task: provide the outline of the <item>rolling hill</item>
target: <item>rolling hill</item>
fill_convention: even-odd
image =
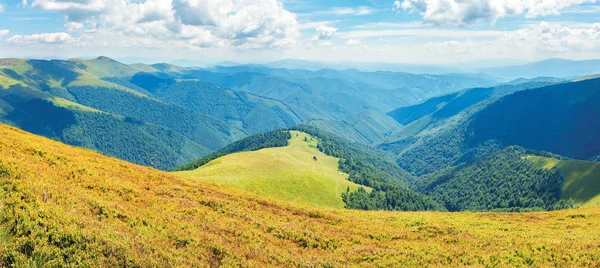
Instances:
[[[564,177],[564,183],[562,187],[562,193],[561,198],[566,200],[571,199],[577,206],[584,207],[600,207],[600,163],[587,161],[575,160],[561,160],[554,158],[537,156],[533,155],[529,155],[525,157],[538,166],[545,169],[556,169],[562,173]]]
[[[317,191],[325,199],[327,204],[339,206],[342,200],[346,208],[370,210],[377,209],[412,211],[435,210],[441,211],[445,209],[429,198],[408,188],[407,183],[410,179],[410,175],[396,164],[390,156],[379,150],[356,143],[351,143],[339,137],[306,125],[300,125],[287,130],[279,130],[250,136],[227,146],[213,153],[172,170],[199,179],[206,178],[213,182],[230,184],[269,196],[275,196],[323,205],[323,201],[313,200],[314,196],[312,184],[329,185],[331,189],[321,189]],[[340,177],[346,178],[350,182],[373,189],[368,191],[361,187],[356,191],[349,191],[357,188]],[[281,193],[273,187],[284,177],[280,188],[286,190]],[[293,189],[292,184],[301,184],[311,189]],[[289,132],[308,137],[306,141],[302,138],[301,142]],[[317,164],[319,155],[327,160]],[[307,169],[307,163],[317,169]],[[341,181],[347,187],[339,186]],[[295,171],[290,167],[299,168]],[[262,168],[263,165],[270,168]]]
[[[89,148],[136,163],[167,169],[187,163],[248,135],[291,126],[303,121],[296,113],[283,103],[196,80],[180,80],[159,71],[164,69],[169,71],[185,69],[145,65],[127,65],[105,57],[89,60],[74,59],[66,61],[7,59],[0,60],[0,115],[0,122],[10,124],[32,132],[72,144]]]
[[[275,148],[267,148],[256,151],[243,152],[231,154],[218,158],[192,171],[183,171],[176,174],[186,177],[213,183],[233,186],[259,195],[308,204],[344,208],[344,203],[341,196],[348,188],[352,191],[357,190],[360,186],[347,180],[348,175],[339,171],[339,159],[324,154],[317,149],[317,139],[303,132],[292,131],[288,146]]]
[[[117,160],[83,149],[75,148],[0,124],[0,198],[3,204],[0,208],[0,266],[226,266],[393,266],[400,263],[412,266],[495,266],[537,265],[542,266],[597,266],[600,250],[597,243],[600,227],[600,209],[586,209],[536,213],[510,214],[505,213],[371,212],[321,208],[265,199],[225,186],[217,186]]]

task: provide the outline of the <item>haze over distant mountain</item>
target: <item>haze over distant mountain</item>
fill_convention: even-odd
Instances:
[[[265,66],[273,68],[300,69],[315,71],[326,69],[342,70],[349,69],[355,69],[367,72],[379,71],[400,72],[419,74],[439,74],[458,73],[462,72],[461,69],[447,66],[433,65],[408,64],[396,63],[374,62],[354,62],[350,61],[334,62],[318,62],[305,60],[291,59],[285,59],[264,64]]]
[[[580,60],[580,61],[555,58],[538,62],[528,63],[529,64],[481,69],[480,71],[494,77],[498,77],[506,79],[527,78],[531,78],[543,76],[549,76],[563,78],[571,78],[600,73],[600,60]]]
[[[253,94],[278,100],[287,104],[304,117],[314,119],[343,119],[370,110],[387,112],[399,106],[415,104],[430,97],[481,85],[491,86],[498,83],[483,76],[468,74],[424,75],[394,72],[362,72],[354,69],[340,70],[326,70],[313,71],[290,69],[273,69],[262,66],[248,65],[229,67],[218,67],[188,71],[183,77],[203,80],[223,86],[249,92]]]

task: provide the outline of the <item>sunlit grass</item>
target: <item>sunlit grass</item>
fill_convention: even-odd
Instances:
[[[585,209],[519,214],[504,213],[368,212],[318,207],[265,199],[228,186],[219,186],[131,164],[86,150],[71,147],[0,124],[0,266],[34,267],[71,265],[98,267],[132,266],[145,267],[218,266],[268,266],[341,267],[356,266],[379,267],[402,266],[483,266],[593,267],[600,265],[600,209]]]
[[[316,148],[318,140],[305,133],[291,130],[291,138],[287,147],[269,148],[251,152],[244,152],[232,154],[219,158],[195,170],[175,173],[182,176],[213,183],[228,185],[261,195],[281,199],[308,204],[343,208],[344,204],[340,195],[349,188],[353,191],[357,190],[360,186],[347,180],[348,175],[339,171],[339,159],[323,154]]]

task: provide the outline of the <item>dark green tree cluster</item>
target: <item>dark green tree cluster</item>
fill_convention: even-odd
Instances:
[[[361,187],[357,191],[353,192],[346,191],[345,193],[342,193],[342,198],[345,203],[345,207],[350,209],[373,210],[389,210],[412,211],[422,211],[429,210],[444,211],[445,209],[440,205],[426,196],[405,187],[397,187],[386,190],[388,191],[376,190],[370,191],[370,193]]]
[[[208,163],[213,160],[226,155],[238,152],[247,151],[254,151],[266,148],[283,147],[288,145],[288,141],[292,138],[290,132],[286,130],[276,130],[270,132],[252,135],[229,145],[221,149],[202,158],[196,160],[188,164],[173,169],[172,171],[183,171],[196,169]]]
[[[571,203],[560,199],[564,177],[557,169],[548,170],[539,168],[523,157],[530,152],[520,147],[508,147],[482,159],[469,162],[437,172],[420,178],[414,181],[414,188],[427,195],[443,205],[450,211],[481,211],[498,210],[502,211],[551,210],[572,207]]]
[[[343,198],[347,208],[369,210],[379,209],[384,210],[402,210],[406,211],[427,210],[444,210],[444,208],[426,196],[410,189],[405,185],[411,176],[394,162],[393,158],[380,151],[366,146],[348,142],[310,126],[300,125],[293,129],[308,133],[319,139],[318,149],[325,154],[335,157],[340,158],[339,167],[340,171],[349,174],[348,180],[374,189],[369,193],[365,190],[344,193]]]

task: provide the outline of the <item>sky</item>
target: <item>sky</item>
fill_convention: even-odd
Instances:
[[[600,59],[600,0],[319,0],[0,0],[0,58],[62,58],[106,56],[128,62],[149,62],[185,60],[210,62],[231,61],[243,63],[275,61],[288,58],[321,61],[385,62],[423,64],[442,64],[501,62],[528,62],[552,58],[581,59]]]

